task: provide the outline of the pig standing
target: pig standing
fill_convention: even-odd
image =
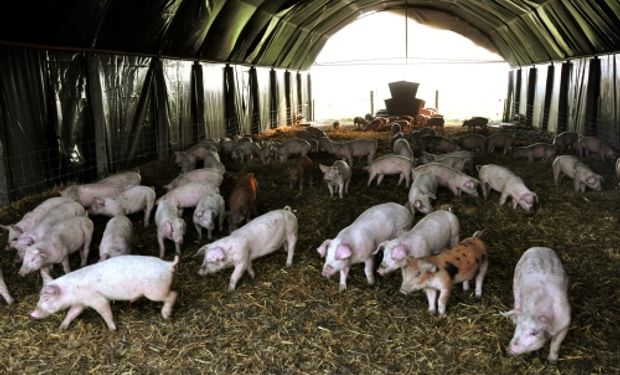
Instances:
[[[417,211],[427,214],[433,210],[431,199],[432,200],[436,199],[436,195],[438,186],[437,180],[433,174],[426,172],[428,173],[421,173],[416,175],[410,189],[408,196],[409,207],[413,214]]]
[[[345,160],[336,160],[331,167],[319,164],[320,170],[324,173],[323,179],[326,183],[330,193],[330,198],[333,198],[333,193],[335,192],[339,194],[341,200],[343,197],[343,192],[348,193],[348,188],[351,177],[351,169]]]
[[[577,140],[576,147],[580,157],[589,157],[590,153],[598,154],[603,162],[607,160],[607,159],[612,160],[616,158],[617,156],[614,150],[608,145],[600,139],[596,137],[590,136],[581,137]]]
[[[280,144],[277,148],[277,153],[279,154],[280,160],[283,163],[287,161],[290,155],[297,155],[306,156],[311,151],[312,147],[308,141],[300,139],[291,139]]]
[[[149,225],[151,213],[155,205],[156,195],[154,188],[140,185],[128,189],[113,198],[108,197],[104,198],[94,198],[91,206],[88,210],[90,214],[97,215],[103,215],[111,217],[118,215],[128,215],[142,210],[144,213],[144,228]]]
[[[228,236],[206,245],[199,249],[196,255],[204,255],[204,259],[199,271],[200,276],[214,273],[227,268],[234,267],[227,291],[235,290],[237,282],[247,270],[251,278],[255,277],[252,261],[255,259],[271,253],[283,246],[287,252],[286,266],[291,267],[298,235],[298,224],[297,219],[288,205],[282,209],[271,211],[256,218],[240,228],[234,231]]]
[[[538,195],[528,189],[521,178],[508,169],[504,167],[492,164],[489,164],[479,167],[479,175],[482,193],[485,200],[488,198],[489,190],[492,189],[500,193],[500,205],[504,204],[509,196],[512,199],[514,209],[519,205],[522,209],[528,213],[532,212],[534,205],[538,200]]]
[[[252,173],[248,173],[244,178],[241,178],[237,181],[229,198],[228,224],[230,232],[234,231],[243,220],[248,222],[257,215],[256,202],[257,191],[258,187],[256,179]]]
[[[0,294],[4,299],[7,304],[11,304],[15,301],[14,300],[9,293],[9,292],[3,277],[2,271],[0,268]]]
[[[514,136],[504,133],[496,133],[486,138],[485,147],[487,153],[493,153],[496,147],[502,147],[504,156],[511,151],[513,144],[515,140]]]
[[[208,232],[208,239],[212,240],[212,234],[215,228],[215,219],[218,218],[219,230],[223,231],[224,220],[226,216],[224,198],[218,193],[212,192],[204,195],[199,202],[193,214],[193,222],[198,234],[199,240],[202,240],[202,228],[206,228]]]
[[[380,275],[384,276],[389,273],[405,266],[407,262],[407,257],[414,257],[418,258],[435,254],[439,252],[447,247],[456,245],[459,240],[459,236],[460,224],[458,219],[453,213],[443,210],[438,210],[429,214],[416,223],[413,228],[397,237],[380,243],[374,253],[383,250],[383,259],[381,264],[377,271]]]
[[[168,191],[180,186],[193,182],[200,182],[210,184],[214,186],[219,188],[224,179],[223,174],[220,170],[212,168],[202,168],[193,170],[180,174],[168,184],[163,186]]]
[[[462,125],[463,127],[467,127],[468,131],[475,131],[476,127],[480,127],[481,132],[482,131],[486,130],[489,121],[488,118],[476,116],[469,119],[465,120]]]
[[[555,136],[552,143],[556,149],[556,153],[561,151],[574,149],[578,138],[578,134],[574,132],[564,132]]]
[[[219,192],[219,188],[210,184],[202,182],[192,182],[176,187],[158,199],[158,203],[164,200],[171,201],[177,208],[191,208],[196,206],[203,195],[210,192]]]
[[[511,311],[502,314],[511,318],[516,326],[514,335],[507,349],[512,356],[537,350],[543,347],[547,341],[551,339],[548,361],[552,364],[556,364],[560,346],[566,335],[571,321],[570,307],[567,294],[568,286],[568,280],[562,264],[558,256],[552,249],[544,247],[532,247],[523,253],[515,268],[513,283],[514,307]]]
[[[326,239],[317,249],[319,255],[326,258],[322,274],[326,279],[339,271],[340,275],[339,292],[345,291],[347,287],[346,281],[351,266],[360,263],[364,263],[366,277],[369,285],[374,284],[374,257],[373,253],[379,244],[400,235],[410,227],[413,221],[413,217],[410,211],[405,207],[396,203],[389,202],[370,207],[366,210],[350,225],[341,230],[334,239]]]
[[[414,159],[414,155],[411,147],[409,143],[406,139],[402,138],[399,138],[394,142],[393,147],[393,154],[398,155],[406,157],[412,160]]]
[[[414,168],[413,173],[413,179],[420,173],[430,173],[434,175],[439,185],[449,188],[455,196],[460,196],[462,191],[470,195],[476,197],[478,196],[477,189],[479,182],[478,180],[446,165],[434,162]]]
[[[34,271],[41,269],[41,273],[49,275],[49,270],[51,266],[61,262],[65,273],[70,273],[69,259],[69,255],[82,248],[80,254],[82,267],[86,265],[90,248],[94,226],[93,222],[89,218],[79,216],[61,222],[52,227],[45,235],[32,245],[26,248],[23,262],[19,272],[20,276],[24,276]]]
[[[118,215],[113,217],[107,222],[99,247],[99,261],[103,261],[113,257],[130,254],[131,242],[133,235],[133,226],[131,221],[125,215]]]
[[[129,171],[121,172],[111,175],[96,182],[98,184],[103,184],[124,187],[126,188],[132,186],[141,184],[141,178],[140,171],[137,169],[133,171]]]
[[[368,170],[369,176],[367,187],[371,184],[375,177],[377,177],[377,184],[379,186],[385,175],[399,174],[398,186],[404,179],[405,183],[405,186],[408,187],[411,180],[411,173],[413,165],[412,159],[398,155],[391,154],[379,157],[372,161],[369,166],[364,168]]]
[[[174,273],[179,260],[177,255],[172,263],[150,256],[124,255],[91,265],[80,269],[53,280],[45,277],[36,309],[30,314],[32,318],[41,319],[62,310],[70,308],[59,328],[67,329],[73,320],[78,317],[86,307],[93,308],[104,320],[110,330],[115,331],[116,327],[109,301],[134,301],[144,296],[149,300],[164,303],[161,312],[163,319],[169,319],[178,293],[170,289]]]
[[[477,153],[484,153],[485,144],[486,138],[484,135],[476,133],[473,133],[465,135],[453,139],[464,149],[473,151]]]
[[[335,142],[326,137],[324,137],[319,139],[319,144],[322,149],[339,158],[346,159],[350,167],[352,167],[354,157],[367,157],[367,163],[370,164],[374,158],[378,147],[378,141],[375,139],[358,139],[346,142]]]
[[[92,184],[72,185],[65,188],[60,191],[61,196],[71,198],[86,208],[91,206],[94,198],[99,197],[99,198],[114,197],[133,185],[122,186],[97,183]]]
[[[311,159],[306,156],[301,156],[297,162],[294,166],[290,166],[288,170],[289,180],[289,185],[292,190],[295,184],[299,184],[299,190],[303,192],[304,177],[308,175],[309,185],[312,186],[313,179],[312,176],[313,163]]]
[[[408,258],[406,266],[402,270],[403,281],[400,289],[402,294],[407,294],[417,290],[426,289],[429,306],[428,310],[432,315],[438,311],[440,315],[445,315],[447,303],[454,284],[462,282],[464,291],[469,290],[469,281],[475,278],[475,297],[482,297],[482,284],[488,268],[488,250],[484,241],[480,238],[483,232],[478,231],[471,237],[467,238],[455,246],[436,255],[417,258]],[[439,298],[436,297],[439,291]]]
[[[160,254],[160,258],[163,258],[165,253],[165,247],[164,240],[169,239],[173,241],[175,245],[175,254],[180,255],[181,253],[181,246],[183,242],[186,229],[186,225],[184,221],[180,216],[179,210],[174,203],[166,200],[163,200],[158,203],[157,209],[155,215],[155,221],[157,228],[157,237]]]
[[[515,147],[513,151],[513,157],[516,158],[522,157],[527,158],[529,162],[533,162],[536,159],[541,159],[545,161],[549,160],[555,156],[556,149],[552,144],[540,143],[535,143],[530,145],[521,147]]]
[[[602,191],[602,187],[603,177],[595,173],[585,164],[579,161],[575,156],[569,155],[563,155],[555,158],[552,164],[555,185],[558,186],[560,179],[563,174],[574,180],[574,188],[575,192],[585,192],[586,187],[596,191]]]

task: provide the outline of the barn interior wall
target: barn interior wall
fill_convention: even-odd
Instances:
[[[5,171],[0,182],[0,204],[59,185],[75,181],[87,182],[107,173],[137,166],[148,161],[168,158],[171,152],[184,149],[204,137],[219,137],[260,132],[269,128],[293,124],[298,105],[295,96],[298,83],[294,74],[285,82],[286,71],[273,68],[275,82],[270,82],[270,68],[256,68],[256,90],[250,90],[249,66],[230,65],[231,72],[225,80],[225,64],[135,56],[58,51],[1,46],[0,51],[0,147],[0,163]],[[309,81],[309,72],[300,72],[302,84]],[[278,92],[270,92],[273,83]],[[307,109],[309,103],[301,103]]]

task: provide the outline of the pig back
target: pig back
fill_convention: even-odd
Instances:
[[[287,205],[287,208],[272,211],[257,217],[242,227],[233,231],[229,237],[234,243],[241,244],[247,244],[251,260],[270,253],[281,247],[291,233],[297,235],[298,229],[298,225],[297,218]]]
[[[562,264],[558,256],[552,249],[545,247],[532,247],[523,253],[515,268],[514,287],[521,288],[527,284],[535,284],[539,285],[540,280],[545,280],[544,286],[548,287],[553,285],[566,291],[568,280]]]
[[[344,237],[352,242],[362,242],[369,241],[373,251],[377,246],[381,242],[389,240],[403,233],[412,225],[413,218],[409,209],[397,203],[392,202],[388,202],[371,207],[365,211],[350,225],[342,230],[337,237]]]

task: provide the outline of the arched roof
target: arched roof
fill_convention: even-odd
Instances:
[[[5,2],[0,10],[0,45],[28,45],[53,49],[87,50],[95,52],[113,52],[277,67],[302,71],[310,67],[330,36],[358,18],[372,12],[391,11],[401,12],[421,23],[457,32],[498,53],[514,66],[620,51],[620,1],[616,0],[304,0],[63,0],[21,0]]]

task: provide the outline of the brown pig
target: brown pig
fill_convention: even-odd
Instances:
[[[404,295],[417,290],[426,289],[429,306],[428,311],[434,314],[438,308],[440,316],[446,313],[446,306],[454,284],[463,282],[463,290],[469,290],[469,281],[475,278],[475,295],[480,298],[482,294],[482,285],[488,266],[488,250],[484,241],[480,238],[484,232],[478,231],[471,237],[464,240],[455,246],[436,255],[417,258],[408,258],[406,266],[402,268],[403,282],[400,290]],[[439,298],[437,302],[437,292],[439,292]]]
[[[236,226],[244,220],[249,221],[257,215],[256,204],[256,196],[258,185],[253,173],[249,173],[243,178],[241,178],[237,181],[233,190],[229,197],[229,208],[228,217],[229,231],[231,232],[238,228]]]
[[[311,159],[306,156],[302,156],[295,165],[289,167],[288,171],[290,188],[293,189],[294,185],[298,183],[299,185],[299,190],[303,192],[304,177],[307,176],[309,181],[309,185],[312,186],[312,175],[313,163]]]

